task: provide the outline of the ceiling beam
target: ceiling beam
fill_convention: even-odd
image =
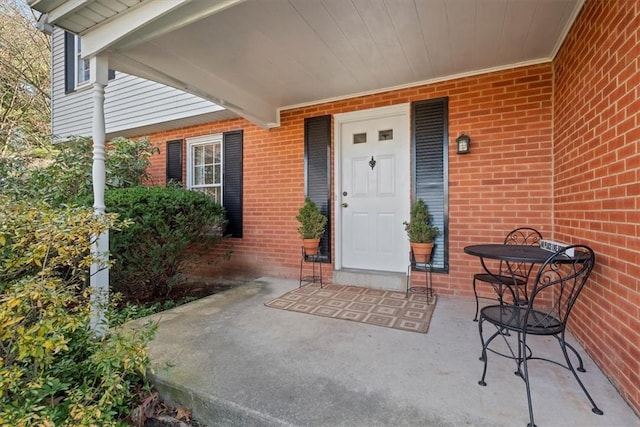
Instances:
[[[138,7],[123,14],[119,15],[114,19],[82,35],[82,56],[85,58],[93,56],[102,52],[118,41],[132,32],[141,28],[149,24],[165,14],[189,2],[189,0],[177,0],[175,1],[162,1],[145,3]]]
[[[110,66],[120,71],[170,86],[184,91],[205,99],[239,115],[258,126],[266,129],[280,126],[280,116],[278,107],[241,88],[234,84],[226,81],[209,71],[205,72],[201,69],[182,63],[179,74],[173,67],[172,63],[180,64],[180,62],[168,60],[165,65],[152,64],[153,60],[149,58],[135,58],[128,55],[115,54],[110,57]],[[180,77],[180,75],[188,77],[188,81]]]
[[[108,22],[93,29],[82,35],[83,39],[83,47],[82,56],[86,58],[100,53],[111,48],[118,50],[128,48],[176,30],[205,17],[222,11],[245,1],[246,0],[211,0],[207,1],[175,0],[173,1],[156,1],[146,2],[139,6],[117,16]],[[170,19],[163,20],[162,24],[151,25],[171,13]],[[126,41],[127,36],[135,32],[137,36]]]

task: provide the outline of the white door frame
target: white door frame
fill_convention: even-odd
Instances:
[[[342,148],[343,142],[341,136],[341,128],[343,124],[351,122],[386,117],[396,115],[404,114],[406,118],[407,133],[411,139],[410,114],[410,103],[406,103],[390,106],[380,107],[345,113],[334,114],[334,141],[335,145],[334,152],[334,188],[333,188],[335,229],[335,253],[334,270],[340,270],[343,268],[342,263],[342,225],[341,204],[343,203],[343,197],[341,192],[342,186]],[[411,204],[408,198],[406,204]],[[406,150],[411,150],[409,145]],[[409,245],[407,242],[407,254]]]

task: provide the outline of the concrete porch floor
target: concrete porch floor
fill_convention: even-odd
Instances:
[[[153,380],[164,396],[189,407],[200,422],[212,426],[524,426],[529,423],[524,382],[515,375],[513,361],[490,354],[486,388],[478,385],[482,370],[477,323],[473,322],[474,304],[472,300],[439,296],[428,334],[423,334],[268,308],[264,303],[298,286],[298,281],[269,278],[262,278],[236,288],[156,315],[160,332],[149,348],[154,368]],[[603,416],[594,415],[587,399],[569,371],[546,362],[530,362],[530,370],[535,420],[538,427],[565,426],[640,427],[640,420],[584,351],[571,340],[583,357],[587,372],[580,375],[595,401],[604,412]],[[542,339],[533,343],[534,351],[560,356],[559,347],[554,339]]]

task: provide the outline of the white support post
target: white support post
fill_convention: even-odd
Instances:
[[[93,124],[92,128],[93,150],[93,166],[92,173],[94,200],[94,214],[100,216],[105,214],[105,206],[104,197],[106,177],[105,158],[105,120],[104,111],[105,87],[108,81],[108,59],[99,55],[90,58],[90,66],[91,80],[93,87]],[[108,323],[105,315],[105,311],[109,300],[109,270],[106,264],[108,260],[109,237],[108,230],[99,236],[93,236],[95,241],[92,247],[93,260],[90,271],[90,283],[92,292],[91,299],[91,330],[100,338],[108,332]]]

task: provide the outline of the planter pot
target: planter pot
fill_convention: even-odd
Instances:
[[[415,261],[415,262],[420,263],[426,263],[430,261],[434,244],[435,243],[413,243],[412,241],[411,246]]]
[[[306,256],[313,256],[318,254],[318,251],[320,239],[303,239],[303,245],[305,252]]]

